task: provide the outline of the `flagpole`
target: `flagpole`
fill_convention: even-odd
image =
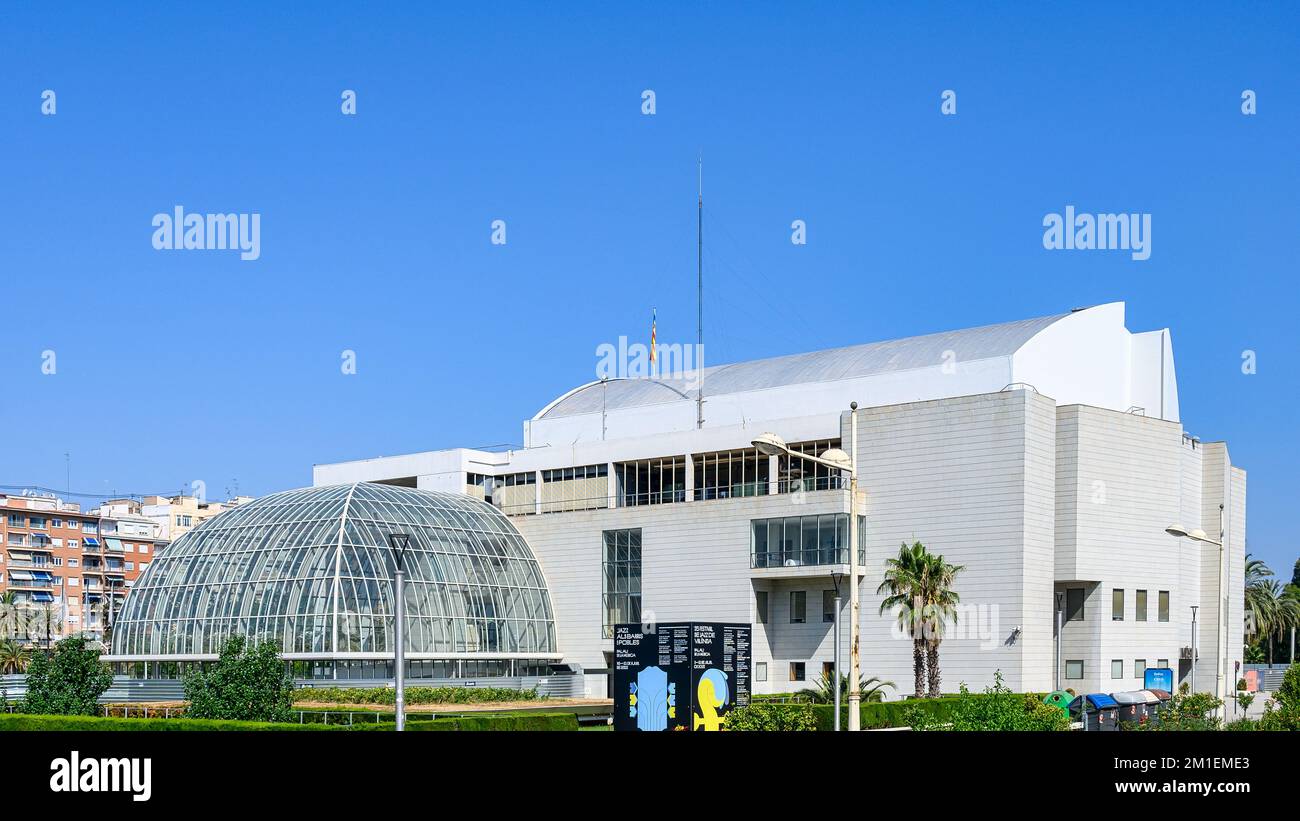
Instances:
[[[702,252],[702,149],[698,161],[697,239],[697,345],[696,349],[697,413],[697,429],[702,428],[704,419],[703,412],[704,393],[703,388],[703,348],[702,343],[703,321]]]

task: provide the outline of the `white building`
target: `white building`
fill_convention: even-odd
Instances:
[[[540,562],[552,594],[560,651],[589,673],[588,692],[603,693],[614,621],[754,621],[754,691],[777,692],[808,688],[833,659],[832,573],[847,576],[847,493],[839,478],[800,459],[760,456],[750,443],[763,431],[775,432],[805,454],[850,445],[850,401],[858,402],[858,466],[863,520],[862,673],[897,682],[895,697],[911,693],[911,637],[894,635],[892,615],[878,613],[883,568],[902,543],[918,540],[965,569],[957,578],[963,609],[940,650],[945,692],[988,686],[997,672],[1017,691],[1048,691],[1055,685],[1055,593],[1066,594],[1060,683],[1079,692],[1139,689],[1144,667],[1171,665],[1179,682],[1190,679],[1193,608],[1198,608],[1197,690],[1215,691],[1221,657],[1228,682],[1242,656],[1245,472],[1232,465],[1225,443],[1201,443],[1182,429],[1169,331],[1128,332],[1121,302],[1055,316],[703,369],[702,426],[696,377],[595,381],[562,395],[524,423],[524,449],[503,452],[457,449],[315,466],[314,485],[374,481],[471,494],[489,500],[510,515]],[[1165,532],[1172,523],[1217,534],[1222,504],[1227,545],[1221,594],[1219,549]],[[847,663],[847,628],[840,657]]]

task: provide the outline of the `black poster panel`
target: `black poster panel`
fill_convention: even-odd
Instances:
[[[726,714],[734,707],[749,704],[751,626],[744,624],[696,623],[660,623],[652,626],[636,624],[623,624],[615,626],[613,688],[615,730],[719,730],[724,726]]]

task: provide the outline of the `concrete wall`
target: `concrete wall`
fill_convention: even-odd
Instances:
[[[862,487],[866,489],[867,576],[863,586],[863,672],[895,681],[904,695],[912,692],[911,638],[892,631],[889,616],[877,615],[883,596],[875,594],[888,558],[896,555],[901,544],[919,540],[952,563],[966,566],[956,584],[965,611],[940,649],[944,691],[955,691],[962,681],[976,691],[993,683],[996,670],[1013,690],[1042,689],[1049,683],[1046,662],[1052,647],[1050,611],[1053,543],[1054,405],[1048,398],[1021,390],[859,411],[859,460]],[[848,448],[848,426],[842,435]]]

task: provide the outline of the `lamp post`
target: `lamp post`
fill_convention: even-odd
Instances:
[[[1061,662],[1063,637],[1062,633],[1063,629],[1063,619],[1065,592],[1055,592],[1056,606],[1056,623],[1057,629],[1056,634],[1055,684],[1055,688],[1058,692],[1062,689],[1061,672]]]
[[[833,670],[834,680],[833,684],[835,709],[834,714],[834,731],[839,732],[841,728],[841,676],[840,653],[841,629],[841,611],[842,601],[839,588],[840,575],[832,573],[831,578],[835,587],[834,604],[834,655]]]
[[[1176,524],[1166,527],[1166,533],[1176,537],[1185,537],[1200,542],[1214,545],[1219,547],[1217,604],[1220,611],[1216,627],[1216,672],[1215,697],[1226,705],[1226,694],[1223,690],[1226,674],[1228,604],[1224,589],[1225,549],[1224,505],[1219,504],[1219,540],[1211,539],[1203,529],[1198,528],[1190,530]],[[1196,658],[1196,646],[1194,637],[1193,644],[1193,692]],[[1195,608],[1194,609],[1193,631],[1195,635]]]
[[[848,473],[850,485],[849,521],[850,619],[849,632],[850,658],[848,705],[848,732],[860,731],[860,655],[859,651],[860,621],[858,535],[857,494],[858,483],[857,460],[857,402],[850,402],[851,456],[838,448],[829,449],[819,457],[793,452],[782,438],[773,432],[762,433],[751,443],[763,455],[796,457]]]
[[[405,721],[404,704],[404,555],[409,546],[410,536],[404,533],[391,533],[388,538],[395,560],[394,585],[395,643],[395,711],[396,731],[404,731]]]
[[[1195,680],[1196,674],[1196,666],[1198,658],[1197,645],[1197,616],[1198,606],[1194,605],[1190,607],[1192,611],[1191,640],[1191,692],[1195,692],[1196,684]]]

